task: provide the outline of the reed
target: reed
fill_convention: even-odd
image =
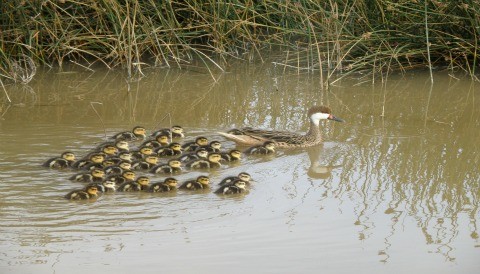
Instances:
[[[142,74],[142,69],[148,66],[184,67],[199,59],[210,71],[223,70],[230,58],[245,59],[245,52],[254,52],[253,56],[262,60],[272,55],[272,50],[280,50],[283,54],[274,62],[299,71],[320,71],[322,80],[329,83],[334,75],[362,72],[404,71],[412,68],[445,67],[454,70],[462,70],[473,76],[478,66],[478,38],[480,34],[480,2],[475,0],[449,1],[440,0],[418,1],[369,0],[365,1],[343,0],[316,1],[312,0],[283,1],[271,0],[208,0],[204,1],[186,0],[157,1],[115,0],[59,0],[29,1],[6,0],[0,2],[0,20],[2,27],[0,34],[0,76],[15,81],[15,64],[26,55],[38,65],[62,65],[67,61],[92,69],[99,63],[109,68],[121,67],[127,70],[129,77]]]

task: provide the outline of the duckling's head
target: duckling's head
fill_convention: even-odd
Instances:
[[[266,141],[264,144],[264,146],[267,150],[274,151],[276,146],[274,142],[270,141]]]
[[[229,155],[233,158],[236,159],[240,159],[242,155],[242,152],[236,149],[233,149],[229,151]]]
[[[249,173],[245,172],[240,172],[242,173],[239,173],[237,177],[242,181],[245,182],[250,182],[251,178],[251,175]]]
[[[123,170],[130,170],[131,168],[131,163],[127,161],[122,161],[117,165]]]
[[[68,151],[61,153],[61,158],[62,158],[70,162],[76,161],[75,160],[75,154],[72,152]]]
[[[121,140],[119,140],[115,142],[115,146],[119,149],[127,151],[129,151],[129,143],[127,141]]]
[[[180,168],[182,165],[181,161],[180,161],[176,159],[172,159],[168,161],[168,165],[171,167],[176,168]]]
[[[118,157],[123,160],[125,161],[129,161],[129,163],[132,159],[132,156],[130,152],[126,151],[119,153]]]
[[[160,144],[166,146],[164,145],[168,145],[170,140],[169,141],[169,136],[167,134],[163,133],[160,134],[155,137],[155,139],[156,141],[160,143]]]
[[[91,161],[96,164],[101,164],[105,159],[105,155],[102,153],[92,153],[89,158],[90,160]]]
[[[140,126],[137,126],[133,128],[132,132],[138,137],[146,138],[146,129],[144,127]]]
[[[209,177],[208,176],[200,175],[202,176],[198,176],[196,180],[196,181],[205,186],[208,185],[209,185],[210,181]]]
[[[177,125],[173,126],[172,126],[171,130],[173,134],[174,133],[179,135],[183,135],[184,131],[184,130],[181,126]]]
[[[135,180],[136,175],[135,172],[134,172],[130,170],[127,170],[122,173],[122,177],[123,177],[128,180],[132,180],[131,181]]]
[[[208,151],[204,148],[200,148],[195,151],[197,152],[195,152],[198,157],[203,158],[207,158],[208,154]]]
[[[182,151],[182,147],[180,143],[174,142],[170,144],[169,147],[170,148],[175,151]]]
[[[172,177],[169,177],[165,179],[164,182],[164,183],[170,187],[176,187],[178,183],[178,180]]]
[[[116,184],[115,180],[111,179],[106,179],[106,180],[102,182],[102,184],[104,188],[109,189],[115,191],[116,189]]]
[[[86,185],[85,192],[86,192],[90,195],[93,196],[97,196],[98,190],[98,186],[95,184],[91,184],[87,186]]]
[[[101,169],[97,168],[93,168],[95,169],[92,169],[90,173],[91,173],[91,175],[95,178],[104,178],[105,176],[105,172]]]
[[[158,162],[159,158],[157,156],[151,155],[149,155],[145,157],[145,162],[149,163],[150,164],[156,165]]]
[[[105,145],[102,149],[102,153],[103,152],[108,155],[114,155],[118,152],[118,148],[116,146],[108,144],[109,145]]]
[[[239,188],[241,189],[245,189],[246,185],[246,183],[244,181],[240,180],[236,180],[233,182],[233,186],[234,185]]]
[[[208,154],[208,159],[210,162],[217,163],[222,159],[221,154],[214,152]]]
[[[310,108],[308,112],[308,116],[313,123],[318,126],[320,120],[331,120],[340,122],[344,122],[344,120],[334,116],[335,115],[331,114],[331,109],[327,106],[314,106]]]
[[[200,136],[195,139],[195,143],[200,146],[204,146],[208,145],[208,140],[207,138],[203,136]]]
[[[105,159],[102,163],[102,166],[105,167],[111,166],[115,165],[115,162],[109,159]]]
[[[148,186],[150,183],[150,178],[146,176],[141,176],[137,178],[136,182],[142,186]]]
[[[215,141],[211,141],[209,145],[211,147],[217,150],[220,150],[222,146],[221,142],[214,140]]]
[[[140,153],[144,155],[149,155],[153,154],[153,149],[150,147],[141,147],[139,150]]]

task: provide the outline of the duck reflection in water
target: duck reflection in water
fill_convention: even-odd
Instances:
[[[310,160],[310,165],[308,169],[307,175],[311,178],[318,179],[326,179],[331,177],[333,169],[341,167],[341,165],[330,165],[325,164],[324,153],[324,147],[320,145],[321,146],[316,146],[307,148],[307,152]]]

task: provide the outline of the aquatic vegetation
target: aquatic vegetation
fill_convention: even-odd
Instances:
[[[295,1],[253,0],[231,1],[193,1],[105,1],[20,1],[6,0],[0,6],[0,17],[2,21],[0,65],[0,75],[4,78],[24,82],[34,76],[32,63],[51,65],[71,62],[90,70],[99,63],[109,68],[124,67],[130,77],[143,74],[141,69],[150,65],[169,67],[179,67],[191,65],[193,60],[199,60],[210,70],[222,70],[226,58],[260,59],[273,48],[283,50],[278,64],[295,70],[319,71],[323,83],[339,72],[362,72],[378,73],[439,66],[463,70],[473,76],[478,65],[478,43],[480,19],[480,2],[471,0],[457,1],[397,1],[385,0],[363,1],[319,1],[303,0]],[[22,77],[19,62],[27,58],[30,70]]]

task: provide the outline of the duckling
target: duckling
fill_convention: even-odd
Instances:
[[[128,162],[124,161],[120,162],[118,163],[120,164],[105,167],[104,170],[106,175],[121,174],[126,170],[131,170],[131,168],[132,164]]]
[[[105,159],[105,154],[101,152],[93,152],[91,153],[90,153],[85,157],[73,163],[72,167],[80,169],[92,163],[95,164],[100,164],[100,166]]]
[[[76,174],[70,177],[69,179],[73,181],[80,182],[87,182],[89,183],[94,182],[98,182],[103,180],[105,176],[105,172],[101,169],[97,168],[95,168],[91,170],[90,171]]]
[[[62,169],[70,167],[75,161],[75,155],[73,152],[67,151],[62,153],[60,157],[54,157],[47,160],[43,165],[43,166],[52,168],[57,169]]]
[[[115,156],[118,152],[119,151],[117,147],[114,144],[110,143],[105,143],[96,148],[98,152],[103,152],[107,157],[111,156]]]
[[[161,134],[157,136],[156,135],[155,140],[148,140],[141,144],[143,145],[140,146],[144,146],[154,148],[166,147],[167,146],[170,144],[169,137],[169,136],[165,134]]]
[[[213,193],[220,194],[228,195],[231,194],[237,194],[246,192],[246,186],[245,182],[239,179],[237,179],[228,184],[221,186]]]
[[[196,138],[194,142],[188,142],[182,145],[182,147],[183,151],[187,152],[191,152],[196,150],[197,148],[208,145],[208,140],[207,138],[203,136],[200,136]]]
[[[172,143],[167,146],[169,147],[163,147],[159,148],[156,152],[159,157],[172,156],[178,155],[182,154],[182,148],[180,144],[175,142],[172,142]]]
[[[202,176],[198,176],[195,180],[189,180],[183,183],[179,188],[179,189],[194,190],[204,189],[209,188],[209,186],[210,180],[208,176],[206,176],[200,175]]]
[[[153,148],[144,146],[145,147],[141,147],[136,151],[132,151],[131,153],[133,158],[139,160],[145,159],[145,157],[153,154],[154,152]]]
[[[107,177],[105,180],[98,184],[99,186],[100,184],[103,189],[102,192],[115,192],[116,190],[117,184],[115,180]]]
[[[150,173],[159,173],[168,174],[177,173],[182,171],[182,164],[179,160],[175,159],[170,159],[167,164],[163,164],[155,166],[150,170]]]
[[[129,192],[146,190],[149,188],[150,180],[147,176],[141,176],[136,179],[138,180],[123,183],[118,187],[117,191],[124,192]]]
[[[129,147],[129,143],[125,140],[114,140],[116,141],[111,141],[102,143],[98,145],[95,149],[97,151],[102,151],[103,149],[104,148],[108,146],[113,146],[117,148],[117,153],[123,152],[126,151],[128,152],[130,150]]]
[[[144,160],[139,160],[132,163],[132,169],[136,170],[141,169],[146,170],[150,169],[156,165],[158,164],[159,157],[152,155],[148,155],[150,156],[146,156]]]
[[[146,130],[144,127],[140,126],[135,126],[132,131],[127,131],[118,133],[111,137],[111,139],[122,140],[128,141],[132,141],[140,139],[145,139],[146,137]]]
[[[118,165],[121,162],[132,162],[132,156],[130,152],[125,151],[121,152],[116,156],[107,158],[112,161],[116,164]]]
[[[169,177],[162,182],[158,182],[153,184],[149,187],[149,192],[168,192],[176,189],[178,182],[175,178]]]
[[[82,189],[74,190],[65,195],[65,198],[71,200],[84,200],[98,197],[98,188],[96,184],[91,184],[86,186],[86,187]]]
[[[192,160],[201,159],[207,159],[208,155],[208,151],[204,148],[198,148],[195,152],[191,152],[186,154],[181,155],[178,159],[179,160],[182,162],[188,162]]]
[[[247,154],[261,154],[265,155],[267,154],[271,154],[275,152],[275,143],[271,141],[267,141],[260,145],[259,145],[251,147],[244,152]]]
[[[212,152],[208,154],[207,159],[199,159],[190,161],[184,165],[189,168],[199,169],[210,168],[220,167],[221,165],[220,161],[222,158],[221,159],[221,154],[216,152]]]
[[[251,176],[249,173],[245,172],[241,172],[236,176],[229,176],[224,178],[219,184],[221,186],[229,184],[238,179],[242,181],[244,181],[247,186],[249,185],[251,180]]]
[[[135,172],[130,170],[126,170],[120,174],[113,174],[108,176],[105,180],[112,180],[116,182],[116,185],[120,185],[126,182],[131,182],[135,180],[136,174]]]
[[[165,134],[172,138],[184,138],[184,131],[182,127],[177,125],[176,125],[171,128],[170,129],[166,128],[158,130],[152,133],[151,136],[157,137],[156,136],[161,134]]]
[[[241,158],[242,153],[239,150],[235,149],[229,150],[231,151],[221,153],[222,160],[228,162],[232,162],[240,160]]]
[[[198,148],[196,149],[202,148],[206,149],[209,152],[220,152],[222,145],[220,141],[213,140],[215,141],[211,141],[209,144],[205,146],[201,146]]]

